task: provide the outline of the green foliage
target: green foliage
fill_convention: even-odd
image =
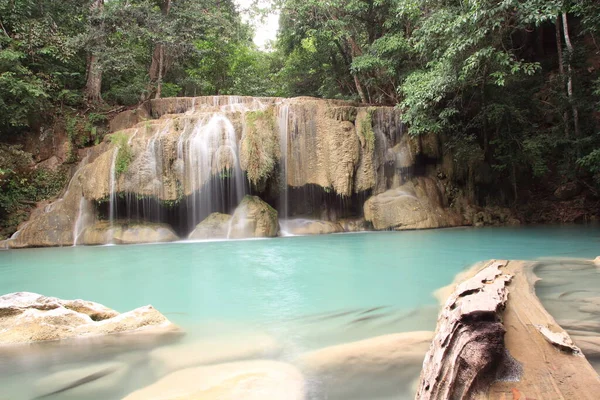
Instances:
[[[0,145],[0,239],[6,237],[15,231],[18,225],[28,218],[30,209],[38,202],[56,197],[63,189],[67,182],[68,177],[66,171],[62,169],[56,171],[40,168],[31,170],[32,159],[31,154],[23,151],[17,146]]]
[[[115,171],[118,176],[127,171],[131,162],[133,158],[132,150],[128,142],[129,138],[127,135],[121,132],[116,132],[110,136],[110,142],[118,147],[118,151],[115,162]]]

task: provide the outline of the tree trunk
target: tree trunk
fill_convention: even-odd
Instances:
[[[572,77],[573,73],[571,64],[573,53],[573,46],[570,39],[567,12],[562,12],[563,31],[568,52],[567,62],[568,72],[568,79],[567,90],[570,102],[572,106],[575,136],[579,138],[579,125],[578,110],[576,106],[573,101],[573,88]]]
[[[163,79],[166,71],[165,54],[165,45],[162,43],[157,43],[154,48],[153,53],[152,60],[149,72],[149,75],[151,82],[156,84],[156,91],[155,98],[157,99],[161,97]],[[160,5],[161,11],[165,17],[169,14],[171,6],[171,0],[163,0]]]
[[[356,88],[359,95],[361,99],[361,102],[366,104],[368,101],[359,79],[357,75],[355,74],[353,74],[353,76]]]
[[[559,15],[557,16],[555,24],[555,30],[557,50],[559,69],[560,76],[561,78],[561,82],[564,88],[565,82],[564,60],[563,58],[562,43],[560,29],[561,24]],[[563,114],[563,120],[565,132],[565,137],[568,138],[570,137],[570,125],[568,113],[566,110]]]
[[[89,54],[86,71],[87,79],[85,90],[85,97],[89,103],[97,103],[101,101],[102,68],[99,61],[98,55],[93,51]],[[90,7],[90,15],[93,16],[93,14],[102,12],[104,4],[104,0],[94,0]],[[99,35],[92,39],[97,44],[103,40],[103,26],[99,25],[99,32],[92,32]],[[92,18],[91,19],[90,26],[92,31],[95,29],[95,24]]]

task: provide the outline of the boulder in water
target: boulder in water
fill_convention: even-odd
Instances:
[[[80,243],[86,245],[123,244],[169,242],[178,240],[177,236],[170,226],[166,224],[151,223],[143,222],[116,222],[113,224],[107,221],[100,221],[86,229],[82,235]]]
[[[385,335],[356,342],[333,346],[311,352],[300,357],[299,364],[303,372],[317,383],[328,398],[342,399],[355,398],[376,398],[380,396],[386,396],[397,395],[410,392],[413,381],[418,378],[422,365],[423,359],[433,338],[433,332],[425,331]]]
[[[308,235],[327,234],[343,232],[343,227],[339,224],[334,222],[318,220],[300,219],[292,219],[290,220],[282,221],[282,230],[289,234],[296,235]]]
[[[246,238],[273,237],[277,236],[279,230],[278,215],[277,211],[256,196],[245,196],[235,211],[231,221],[230,238]]]
[[[27,292],[20,292],[0,296],[0,345],[58,340],[79,337],[97,336],[118,333],[163,333],[176,331],[179,329],[159,312],[149,305],[121,314],[100,304],[82,300],[63,300]]]
[[[187,399],[220,400],[301,400],[305,398],[304,378],[300,372],[290,364],[275,361],[259,360],[220,364],[181,370],[168,375],[152,385],[132,393],[123,400],[145,400],[149,399],[158,400]]]
[[[364,205],[365,219],[373,224],[375,230],[402,230],[436,228],[462,225],[463,221],[461,216],[454,211],[444,206],[441,192],[435,181],[429,178],[415,178],[396,189],[392,189],[368,199]]]
[[[227,238],[230,223],[232,216],[227,214],[217,213],[212,213],[195,227],[196,228],[189,234],[188,239],[192,240],[221,239]]]

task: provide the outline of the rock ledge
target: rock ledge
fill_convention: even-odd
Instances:
[[[179,329],[159,312],[149,305],[121,314],[116,311],[97,303],[81,300],[63,300],[27,292],[19,292],[0,296],[0,345],[4,345],[57,340],[79,337],[85,337],[123,333],[168,333]]]

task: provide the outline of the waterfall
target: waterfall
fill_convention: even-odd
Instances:
[[[287,219],[289,214],[288,207],[288,178],[287,174],[288,152],[288,142],[289,120],[289,104],[280,104],[278,111],[278,117],[279,137],[281,158],[280,161],[280,178],[279,211],[280,219],[285,220]]]
[[[79,209],[76,221],[75,222],[73,230],[73,246],[77,246],[79,238],[89,224],[89,222],[92,217],[92,208],[90,202],[82,195],[79,202]]]
[[[237,205],[245,194],[243,173],[239,163],[239,155],[236,135],[234,125],[224,113],[214,113],[207,115],[200,115],[192,129],[180,136],[177,147],[177,153],[178,159],[183,161],[183,188],[186,193],[191,193],[191,198],[188,204],[188,214],[187,219],[188,229],[192,230],[198,222],[216,210],[226,210],[230,204],[225,204],[226,200],[224,194],[229,194],[229,198]]]
[[[110,174],[109,189],[109,219],[111,230],[111,235],[114,231],[114,224],[116,217],[116,202],[117,198],[116,185],[116,164],[117,158],[119,151],[118,147],[114,149],[111,164]],[[110,241],[112,244],[113,238],[111,237]]]

